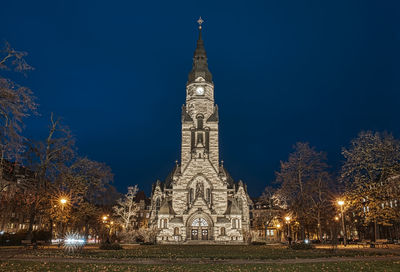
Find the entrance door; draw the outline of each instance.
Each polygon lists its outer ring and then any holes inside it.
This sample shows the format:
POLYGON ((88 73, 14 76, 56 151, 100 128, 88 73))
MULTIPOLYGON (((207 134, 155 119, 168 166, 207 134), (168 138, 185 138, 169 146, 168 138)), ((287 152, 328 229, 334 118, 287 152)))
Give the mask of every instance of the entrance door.
POLYGON ((202 232, 202 240, 208 240, 208 230, 207 229, 203 229, 202 232))
POLYGON ((191 228, 191 240, 207 240, 210 238, 208 237, 209 231, 209 225, 207 221, 203 218, 199 217, 200 218, 196 218, 192 221, 191 228))
POLYGON ((198 240, 198 230, 196 229, 192 229, 191 234, 191 240, 198 240))

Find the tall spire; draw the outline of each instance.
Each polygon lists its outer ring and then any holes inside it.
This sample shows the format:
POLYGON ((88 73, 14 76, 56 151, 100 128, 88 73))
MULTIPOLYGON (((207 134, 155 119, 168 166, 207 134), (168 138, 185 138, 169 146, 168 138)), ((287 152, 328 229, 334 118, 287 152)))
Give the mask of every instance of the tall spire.
POLYGON ((197 21, 199 25, 199 35, 197 43, 197 46, 194 53, 193 60, 193 64, 191 72, 189 73, 188 82, 189 83, 191 83, 195 81, 198 77, 202 77, 203 78, 208 82, 212 83, 212 76, 209 70, 208 71, 207 57, 206 52, 204 46, 204 42, 202 38, 202 23, 204 22, 202 18, 200 17, 198 21, 197 21))

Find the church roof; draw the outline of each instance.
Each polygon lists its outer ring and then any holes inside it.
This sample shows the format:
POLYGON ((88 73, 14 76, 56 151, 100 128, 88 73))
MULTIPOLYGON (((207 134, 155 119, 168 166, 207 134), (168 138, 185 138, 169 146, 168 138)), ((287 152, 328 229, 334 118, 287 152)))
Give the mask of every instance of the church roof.
POLYGON ((199 35, 196 49, 194 53, 192 70, 189 74, 188 79, 188 83, 190 83, 195 82, 195 81, 198 77, 202 77, 207 82, 212 83, 212 75, 208 68, 207 58, 203 40, 202 37, 202 28, 200 24, 199 29, 199 35))
POLYGON ((172 201, 167 199, 164 199, 164 200, 161 205, 159 213, 162 214, 176 215, 175 214, 175 213, 172 207, 172 201))
POLYGON ((177 169, 181 167, 177 164, 176 164, 172 170, 168 175, 165 180, 165 188, 170 189, 172 188, 173 176, 177 169))
POLYGON ((219 120, 218 107, 219 106, 215 105, 213 114, 207 119, 207 122, 218 122, 219 120))
POLYGON ((183 218, 181 217, 175 217, 171 219, 170 222, 171 223, 183 223, 183 218))
POLYGON ((231 198, 232 199, 228 200, 228 204, 227 209, 225 213, 225 214, 230 215, 234 214, 237 215, 237 214, 241 214, 241 213, 236 203, 236 200, 231 198))
POLYGON ((217 217, 217 223, 230 223, 230 220, 228 218, 224 217, 217 217))
POLYGON ((144 191, 142 190, 140 191, 136 194, 135 201, 137 203, 138 203, 142 200, 146 201, 144 200, 146 200, 146 196, 144 191))
POLYGON ((189 122, 194 120, 191 117, 187 112, 186 107, 184 104, 182 107, 182 122, 189 122))
POLYGON ((229 173, 223 165, 221 165, 220 168, 220 172, 226 176, 226 180, 228 184, 228 188, 230 189, 234 188, 234 181, 232 177, 231 177, 229 173))

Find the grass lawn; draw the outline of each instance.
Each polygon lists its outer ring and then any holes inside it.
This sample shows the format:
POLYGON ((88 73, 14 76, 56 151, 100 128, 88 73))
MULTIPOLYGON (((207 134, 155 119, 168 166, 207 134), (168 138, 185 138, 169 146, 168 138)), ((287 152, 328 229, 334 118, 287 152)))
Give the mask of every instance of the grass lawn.
MULTIPOLYGON (((93 248, 86 248, 81 252, 69 254, 60 249, 50 248, 52 249, 30 250, 22 250, 17 255, 31 256, 54 257, 79 258, 94 258, 103 259, 107 258, 118 259, 147 258, 153 259, 158 258, 178 259, 179 258, 199 258, 222 259, 282 259, 305 258, 340 257, 370 256, 389 255, 400 255, 400 250, 397 254, 389 251, 357 250, 358 249, 341 249, 334 251, 330 249, 296 250, 292 250, 282 246, 253 246, 207 245, 157 245, 141 246, 137 245, 128 249, 118 250, 100 250, 93 248)), ((3 249, 0 249, 0 256, 3 249)))
POLYGON ((54 272, 63 271, 147 271, 231 271, 343 271, 400 271, 400 262, 388 261, 364 262, 342 262, 338 263, 294 264, 246 264, 240 265, 218 264, 205 264, 153 265, 138 265, 116 264, 89 264, 48 263, 30 262, 10 261, 0 262, 0 272, 19 271, 19 272, 36 271, 50 271, 54 272))

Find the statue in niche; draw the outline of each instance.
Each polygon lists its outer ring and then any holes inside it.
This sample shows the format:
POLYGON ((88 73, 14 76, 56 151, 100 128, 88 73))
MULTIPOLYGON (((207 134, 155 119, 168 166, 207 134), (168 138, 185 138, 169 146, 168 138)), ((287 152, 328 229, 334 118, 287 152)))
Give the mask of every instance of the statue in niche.
POLYGON ((203 182, 199 181, 198 181, 196 185, 196 197, 203 197, 204 199, 204 186, 203 182))

